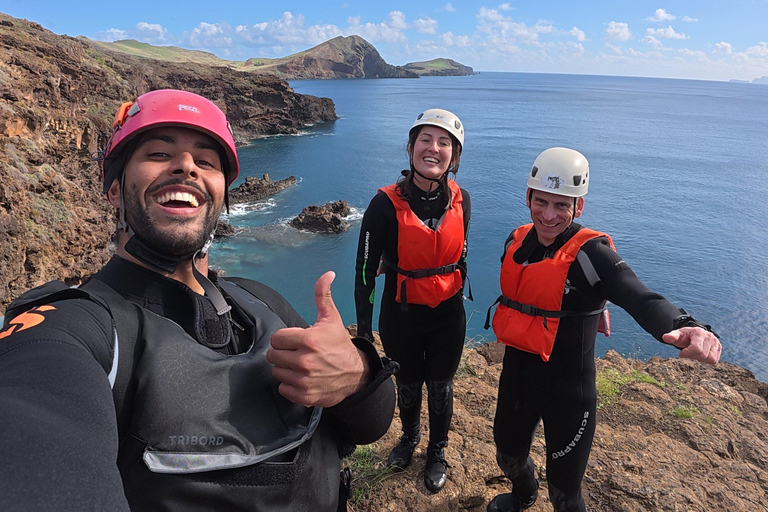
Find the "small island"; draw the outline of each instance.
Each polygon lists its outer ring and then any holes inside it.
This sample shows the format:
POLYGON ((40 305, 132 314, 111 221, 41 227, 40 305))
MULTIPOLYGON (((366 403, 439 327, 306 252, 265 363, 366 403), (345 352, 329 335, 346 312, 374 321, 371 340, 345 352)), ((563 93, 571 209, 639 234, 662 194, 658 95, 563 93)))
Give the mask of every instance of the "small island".
POLYGON ((474 71, 472 67, 466 66, 451 59, 445 58, 439 58, 428 61, 408 63, 403 68, 421 76, 464 76, 473 75, 474 71))

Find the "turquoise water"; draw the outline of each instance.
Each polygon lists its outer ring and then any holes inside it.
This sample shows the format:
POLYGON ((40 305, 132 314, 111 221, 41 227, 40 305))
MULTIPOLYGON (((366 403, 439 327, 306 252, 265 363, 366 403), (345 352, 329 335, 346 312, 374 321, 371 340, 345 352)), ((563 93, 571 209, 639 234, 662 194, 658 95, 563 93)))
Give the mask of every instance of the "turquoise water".
MULTIPOLYGON (((486 309, 498 294, 499 258, 504 240, 513 228, 529 220, 524 201, 526 175, 538 152, 557 144, 581 150, 591 162, 592 180, 582 223, 611 234, 619 252, 645 283, 720 332, 724 346, 723 359, 750 368, 762 381, 768 381, 767 311, 768 197, 768 87, 750 84, 615 77, 502 73, 485 73, 478 76, 367 80, 304 81, 290 83, 297 92, 333 98, 340 120, 308 128, 305 134, 261 139, 241 151, 242 177, 269 173, 273 180, 296 174, 302 182, 267 201, 235 210, 228 220, 242 231, 234 238, 218 243, 212 252, 214 263, 230 274, 256 278, 280 290, 310 322, 315 318, 312 282, 327 269, 337 272, 333 295, 346 324, 355 322, 353 295, 355 253, 362 213, 378 187, 392 183, 407 163, 404 145, 413 118, 426 108, 439 107, 456 111, 466 126, 465 149, 457 181, 472 195, 473 213, 469 242, 469 271, 475 302, 467 302, 469 345, 493 335, 482 329, 486 309), (284 224, 305 206, 343 199, 357 208, 349 231, 340 235, 317 235, 298 232, 284 224)), ((611 309, 613 336, 597 338, 597 352, 601 355, 610 347, 632 357, 674 356, 677 352, 658 343, 615 305, 611 309)))

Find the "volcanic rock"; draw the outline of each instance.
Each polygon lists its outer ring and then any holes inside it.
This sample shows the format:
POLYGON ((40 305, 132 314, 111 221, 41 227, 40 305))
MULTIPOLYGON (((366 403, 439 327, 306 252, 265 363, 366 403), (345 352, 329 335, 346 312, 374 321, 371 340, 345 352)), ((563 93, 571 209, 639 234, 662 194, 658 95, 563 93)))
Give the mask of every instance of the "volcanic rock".
POLYGON ((320 206, 313 205, 304 208, 299 216, 291 220, 290 223, 294 228, 317 232, 332 233, 337 233, 342 232, 348 229, 350 224, 342 218, 350 214, 350 208, 347 202, 341 200, 320 206))
POLYGON ((242 184, 230 191, 230 200, 233 204, 260 200, 276 194, 297 182, 296 176, 290 176, 284 179, 276 181, 272 181, 269 175, 265 173, 262 178, 251 177, 247 177, 242 184))

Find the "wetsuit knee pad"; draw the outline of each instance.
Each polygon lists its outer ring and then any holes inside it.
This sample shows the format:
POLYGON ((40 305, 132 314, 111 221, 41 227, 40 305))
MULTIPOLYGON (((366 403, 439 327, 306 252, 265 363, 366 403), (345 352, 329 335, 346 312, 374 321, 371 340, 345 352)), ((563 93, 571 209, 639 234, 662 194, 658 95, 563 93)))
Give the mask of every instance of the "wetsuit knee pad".
POLYGON ((580 488, 574 491, 563 491, 549 484, 548 487, 550 500, 554 507, 555 512, 587 512, 586 506, 580 488))
POLYGON ((447 381, 427 381, 428 397, 428 404, 430 409, 439 415, 443 413, 451 403, 453 396, 453 383, 452 379, 447 381))
POLYGON ((415 406, 420 407, 422 394, 422 383, 406 384, 405 385, 398 383, 397 387, 398 399, 398 404, 400 408, 409 409, 415 406))

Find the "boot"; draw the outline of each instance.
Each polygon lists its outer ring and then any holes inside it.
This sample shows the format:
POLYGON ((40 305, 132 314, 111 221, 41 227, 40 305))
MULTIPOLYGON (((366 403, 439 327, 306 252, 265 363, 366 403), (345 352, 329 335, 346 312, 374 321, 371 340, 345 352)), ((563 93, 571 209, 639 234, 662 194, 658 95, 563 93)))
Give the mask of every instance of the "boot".
POLYGON ((444 450, 445 442, 439 443, 430 443, 427 450, 427 457, 424 476, 424 482, 426 487, 430 492, 435 493, 439 492, 444 486, 447 480, 447 469, 449 466, 444 457, 444 450))
POLYGON ((409 464, 410 464, 414 451, 420 440, 420 434, 418 431, 412 435, 405 433, 401 436, 399 444, 394 447, 390 453, 388 459, 389 466, 396 472, 400 472, 406 469, 409 464))
POLYGON ((580 488, 575 491, 564 492, 550 484, 548 484, 550 500, 554 507, 555 512, 587 512, 587 509, 580 488))
POLYGON ((497 452, 497 461, 500 467, 512 483, 513 492, 497 495, 487 506, 487 512, 518 512, 530 508, 535 502, 538 496, 539 485, 534 473, 534 464, 530 457, 523 459, 507 456, 497 452))
MULTIPOLYGON (((538 496, 538 491, 536 490, 533 495, 525 496, 520 496, 513 492, 501 494, 494 497, 487 507, 487 512, 519 512, 530 508, 535 502, 538 496)), ((538 481, 537 483, 537 489, 538 489, 538 481)))

